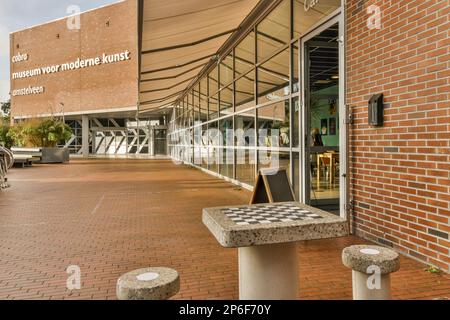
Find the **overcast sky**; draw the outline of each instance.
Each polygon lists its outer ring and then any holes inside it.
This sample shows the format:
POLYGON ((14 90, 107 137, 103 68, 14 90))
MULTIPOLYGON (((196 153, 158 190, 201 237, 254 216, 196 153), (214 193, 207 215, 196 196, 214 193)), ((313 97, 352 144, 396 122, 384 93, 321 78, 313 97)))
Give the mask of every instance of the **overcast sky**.
POLYGON ((71 5, 77 5, 84 11, 108 4, 118 2, 118 0, 28 0, 24 1, 10 0, 0 0, 0 101, 5 101, 9 99, 9 33, 25 28, 29 27, 67 16, 67 8, 71 5))

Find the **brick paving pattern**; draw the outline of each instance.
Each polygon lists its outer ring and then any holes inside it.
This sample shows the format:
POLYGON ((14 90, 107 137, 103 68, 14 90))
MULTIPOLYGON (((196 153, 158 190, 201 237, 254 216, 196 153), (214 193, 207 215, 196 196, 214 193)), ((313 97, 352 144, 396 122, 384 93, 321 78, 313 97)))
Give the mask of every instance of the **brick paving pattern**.
MULTIPOLYGON (((176 165, 167 160, 76 160, 67 165, 41 165, 23 169, 14 169, 8 177, 13 187, 0 194, 0 299, 115 299, 115 285, 119 276, 131 270, 149 266, 165 266, 177 269, 181 276, 181 291, 174 299, 238 299, 237 250, 222 248, 203 225, 201 221, 201 209, 205 207, 248 204, 250 193, 192 168, 176 165), (67 268, 71 265, 80 265, 82 273, 82 289, 73 291, 66 290, 67 268)), ((302 299, 351 299, 351 272, 341 264, 341 251, 345 246, 366 242, 354 236, 338 239, 300 243, 300 293, 302 299)), ((428 299, 450 296, 450 276, 446 274, 435 275, 425 271, 426 266, 408 258, 402 258, 402 270, 393 275, 393 294, 395 299, 428 299)))

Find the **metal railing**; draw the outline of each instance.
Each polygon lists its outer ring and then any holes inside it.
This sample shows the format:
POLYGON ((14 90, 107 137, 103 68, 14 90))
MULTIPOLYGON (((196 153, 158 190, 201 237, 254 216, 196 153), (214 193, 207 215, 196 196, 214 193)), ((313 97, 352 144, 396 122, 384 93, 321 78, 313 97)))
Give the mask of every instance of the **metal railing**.
POLYGON ((2 146, 0 146, 0 190, 4 189, 9 187, 6 176, 7 173, 14 163, 14 159, 13 154, 10 150, 2 146))

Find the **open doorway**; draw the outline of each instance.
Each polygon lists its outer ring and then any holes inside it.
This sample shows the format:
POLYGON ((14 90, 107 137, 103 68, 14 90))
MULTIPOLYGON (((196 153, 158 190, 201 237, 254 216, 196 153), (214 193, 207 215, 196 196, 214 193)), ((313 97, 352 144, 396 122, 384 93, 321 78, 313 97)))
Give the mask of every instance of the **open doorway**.
POLYGON ((305 142, 305 203, 341 216, 343 188, 345 188, 343 172, 345 171, 341 153, 346 151, 343 147, 343 118, 340 97, 342 83, 341 78, 341 53, 339 39, 339 22, 321 30, 307 39, 302 41, 303 52, 304 92, 305 109, 304 114, 305 142))

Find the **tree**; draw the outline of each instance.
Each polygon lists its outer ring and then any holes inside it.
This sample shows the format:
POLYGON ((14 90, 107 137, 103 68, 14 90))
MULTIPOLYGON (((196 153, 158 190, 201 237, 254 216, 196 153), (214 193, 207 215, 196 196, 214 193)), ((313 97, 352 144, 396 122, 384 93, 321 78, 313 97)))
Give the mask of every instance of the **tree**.
POLYGON ((11 102, 9 99, 8 101, 1 103, 1 110, 3 113, 5 117, 9 117, 11 109, 11 102))

